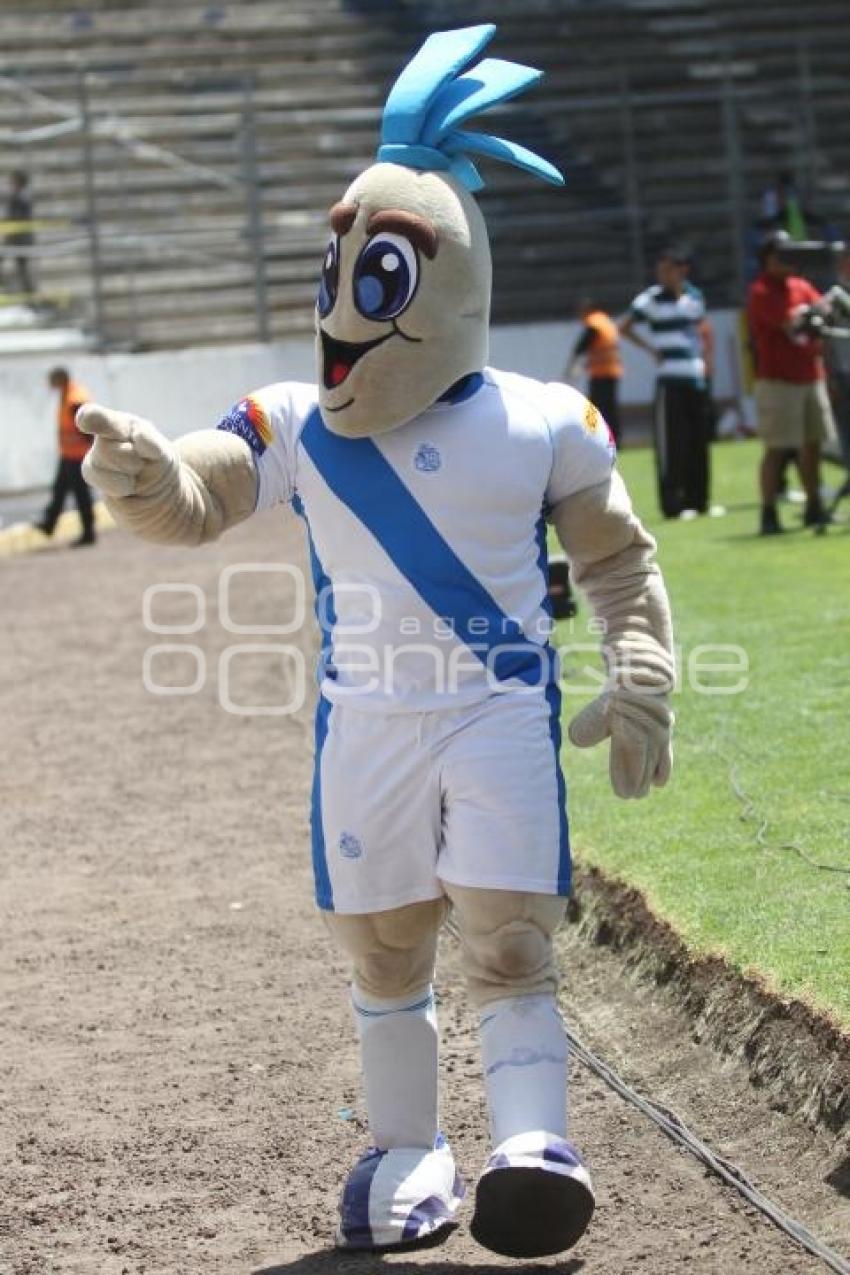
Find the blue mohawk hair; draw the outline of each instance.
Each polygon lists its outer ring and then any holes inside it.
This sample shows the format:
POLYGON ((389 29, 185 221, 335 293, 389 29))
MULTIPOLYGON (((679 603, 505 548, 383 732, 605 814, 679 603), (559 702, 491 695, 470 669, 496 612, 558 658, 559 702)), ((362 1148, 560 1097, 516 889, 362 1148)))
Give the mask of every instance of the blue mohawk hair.
POLYGON ((471 67, 472 62, 493 37, 497 28, 491 23, 431 35, 395 81, 384 107, 378 159, 417 169, 449 172, 472 192, 485 185, 468 152, 507 162, 556 185, 564 185, 564 177, 553 165, 521 145, 498 137, 467 131, 457 127, 474 116, 515 96, 542 77, 541 71, 508 61, 488 58, 471 67))

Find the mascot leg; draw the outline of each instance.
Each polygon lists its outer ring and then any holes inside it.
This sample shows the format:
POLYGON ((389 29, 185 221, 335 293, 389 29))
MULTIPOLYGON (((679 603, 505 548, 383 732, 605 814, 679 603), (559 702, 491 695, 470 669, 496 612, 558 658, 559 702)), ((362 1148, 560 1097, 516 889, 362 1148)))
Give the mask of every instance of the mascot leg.
POLYGON ((555 999, 557 979, 550 939, 563 918, 566 901, 554 896, 467 888, 447 884, 463 942, 471 995, 480 1013, 482 1052, 493 1152, 478 1183, 472 1234, 487 1249, 512 1257, 538 1257, 562 1252, 577 1242, 590 1222, 595 1203, 589 1174, 567 1136, 567 1038, 555 999))
POLYGON ((413 1243, 451 1226, 464 1192, 450 1149, 438 1129, 438 1037, 432 987, 438 930, 448 904, 443 899, 368 915, 323 914, 335 939, 353 961, 352 1004, 360 1045, 366 1103, 373 1147, 362 1156, 349 1175, 342 1196, 337 1244, 343 1248, 376 1249, 413 1243))

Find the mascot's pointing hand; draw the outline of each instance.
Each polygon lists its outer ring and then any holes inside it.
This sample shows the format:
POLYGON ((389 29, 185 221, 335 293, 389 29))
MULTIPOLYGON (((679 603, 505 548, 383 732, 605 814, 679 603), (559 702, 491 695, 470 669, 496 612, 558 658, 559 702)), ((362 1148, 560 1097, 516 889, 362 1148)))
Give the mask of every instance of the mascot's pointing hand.
POLYGON ((105 408, 96 404, 87 404, 77 413, 76 422, 80 430, 95 437, 95 443, 85 459, 83 469, 85 479, 115 501, 134 496, 157 494, 175 478, 178 462, 174 446, 153 425, 130 414, 105 408))
POLYGON ((76 420, 79 430, 96 438, 83 464, 85 479, 104 493, 108 509, 117 523, 129 530, 162 543, 204 544, 253 512, 257 491, 256 475, 250 448, 242 439, 216 431, 197 431, 173 443, 150 423, 132 415, 90 403, 79 410, 76 420), (209 481, 212 473, 219 475, 215 486, 209 481))

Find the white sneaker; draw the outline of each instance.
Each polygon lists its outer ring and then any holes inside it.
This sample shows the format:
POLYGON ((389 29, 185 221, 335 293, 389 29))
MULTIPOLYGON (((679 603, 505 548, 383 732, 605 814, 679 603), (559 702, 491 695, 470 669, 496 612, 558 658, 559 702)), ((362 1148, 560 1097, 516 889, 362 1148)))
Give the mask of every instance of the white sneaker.
POLYGON ((581 1238, 590 1222, 595 1206, 595 1199, 589 1174, 575 1148, 563 1138, 540 1131, 515 1136, 502 1143, 491 1156, 477 1185, 475 1213, 470 1227, 473 1238, 485 1248, 508 1257, 529 1258, 558 1254, 570 1248, 581 1238))
POLYGON ((346 1181, 339 1208, 341 1218, 335 1241, 338 1248, 372 1250, 413 1244, 452 1226, 458 1208, 465 1194, 465 1185, 457 1173, 453 1156, 445 1139, 439 1134, 433 1151, 416 1148, 398 1148, 387 1151, 372 1148, 360 1158, 346 1181))
POLYGON ((687 521, 696 519, 699 515, 697 510, 693 509, 683 509, 678 516, 680 520, 687 521))

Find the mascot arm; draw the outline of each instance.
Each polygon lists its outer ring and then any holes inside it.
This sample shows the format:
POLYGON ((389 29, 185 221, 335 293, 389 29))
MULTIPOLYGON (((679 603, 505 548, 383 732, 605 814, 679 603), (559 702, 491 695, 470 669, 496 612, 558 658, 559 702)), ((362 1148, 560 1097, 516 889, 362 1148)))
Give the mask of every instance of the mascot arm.
POLYGON ((107 507, 118 524, 144 538, 167 544, 199 545, 210 541, 254 512, 257 495, 257 475, 250 446, 234 434, 213 430, 193 432, 173 443, 152 425, 129 414, 89 404, 77 414, 78 428, 96 438, 83 465, 84 477, 103 492, 107 507))
POLYGON ((667 699, 676 679, 670 610, 664 583, 655 560, 655 543, 634 514, 624 483, 616 471, 603 482, 566 497, 550 511, 550 518, 571 564, 571 577, 587 596, 594 613, 604 624, 603 650, 606 657, 608 677, 605 690, 571 721, 568 734, 578 747, 590 747, 610 737, 610 773, 613 790, 622 798, 646 796, 652 783, 660 787, 669 779, 672 757, 670 740, 673 716, 667 699))

